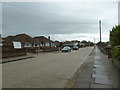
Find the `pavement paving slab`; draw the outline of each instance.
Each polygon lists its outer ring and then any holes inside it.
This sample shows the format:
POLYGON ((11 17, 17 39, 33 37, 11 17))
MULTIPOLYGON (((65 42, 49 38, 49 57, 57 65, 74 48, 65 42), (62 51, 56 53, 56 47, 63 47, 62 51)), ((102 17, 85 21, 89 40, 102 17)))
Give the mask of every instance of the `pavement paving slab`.
POLYGON ((91 84, 90 88, 112 88, 112 86, 108 85, 95 84, 91 84))
POLYGON ((94 68, 93 71, 99 71, 106 72, 110 72, 110 70, 106 69, 94 68))
POLYGON ((92 75, 90 74, 80 74, 80 77, 89 78, 91 78, 92 75))
POLYGON ((108 75, 98 74, 92 74, 92 78, 96 78, 94 79, 99 78, 103 78, 104 80, 104 78, 109 80, 109 76, 108 75))
POLYGON ((77 82, 90 83, 94 83, 94 79, 92 78, 85 78, 79 77, 81 78, 78 78, 77 82))
POLYGON ((106 78, 97 78, 99 77, 95 78, 95 83, 98 84, 103 84, 108 85, 112 85, 113 81, 106 78))
POLYGON ((95 71, 94 74, 105 75, 110 75, 110 73, 108 72, 99 71, 95 71))
POLYGON ((84 82, 80 83, 82 82, 77 82, 74 87, 75 88, 90 88, 90 83, 82 83, 84 82))
POLYGON ((83 74, 91 74, 95 72, 92 70, 84 70, 80 72, 83 74))

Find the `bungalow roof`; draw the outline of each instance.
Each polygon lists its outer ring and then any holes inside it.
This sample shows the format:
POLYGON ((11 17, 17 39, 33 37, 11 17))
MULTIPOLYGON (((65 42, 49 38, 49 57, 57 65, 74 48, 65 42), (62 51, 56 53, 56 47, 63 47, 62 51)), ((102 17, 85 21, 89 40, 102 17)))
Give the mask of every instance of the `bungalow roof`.
POLYGON ((29 43, 33 43, 34 40, 32 39, 33 38, 28 35, 24 34, 19 34, 15 36, 9 36, 4 39, 4 42, 10 42, 10 43, 14 41, 18 41, 22 43, 27 43, 25 42, 29 43))
POLYGON ((36 36, 38 37, 34 37, 34 42, 37 43, 43 42, 46 43, 55 43, 53 41, 43 36, 36 36))

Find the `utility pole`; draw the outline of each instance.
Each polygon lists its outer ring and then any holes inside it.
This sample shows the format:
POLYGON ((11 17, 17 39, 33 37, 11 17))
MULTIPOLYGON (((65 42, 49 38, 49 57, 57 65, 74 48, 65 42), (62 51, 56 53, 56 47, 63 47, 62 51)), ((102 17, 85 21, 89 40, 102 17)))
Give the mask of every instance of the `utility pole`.
POLYGON ((101 41, 102 43, 101 38, 101 20, 99 20, 99 26, 100 38, 100 50, 102 46, 102 45, 101 41))
POLYGON ((101 20, 99 20, 99 24, 100 36, 100 45, 102 41, 101 38, 101 20))
POLYGON ((95 37, 94 39, 94 45, 95 43, 95 37))

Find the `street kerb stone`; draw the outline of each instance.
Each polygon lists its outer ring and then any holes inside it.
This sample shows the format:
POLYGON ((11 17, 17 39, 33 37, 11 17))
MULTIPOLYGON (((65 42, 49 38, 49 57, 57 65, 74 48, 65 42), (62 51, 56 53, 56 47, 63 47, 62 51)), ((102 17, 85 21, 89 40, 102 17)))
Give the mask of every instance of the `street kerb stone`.
POLYGON ((91 84, 90 88, 112 88, 112 86, 105 85, 97 84, 91 84))

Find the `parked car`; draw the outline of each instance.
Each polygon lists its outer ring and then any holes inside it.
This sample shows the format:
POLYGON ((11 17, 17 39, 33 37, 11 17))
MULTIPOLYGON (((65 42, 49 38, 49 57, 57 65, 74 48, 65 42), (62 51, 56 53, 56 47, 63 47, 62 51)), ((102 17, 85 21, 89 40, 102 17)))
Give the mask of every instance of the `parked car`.
POLYGON ((65 47, 60 51, 65 52, 70 52, 71 50, 71 48, 67 46, 68 47, 65 47))
POLYGON ((78 46, 73 46, 73 50, 78 50, 79 49, 78 46))

